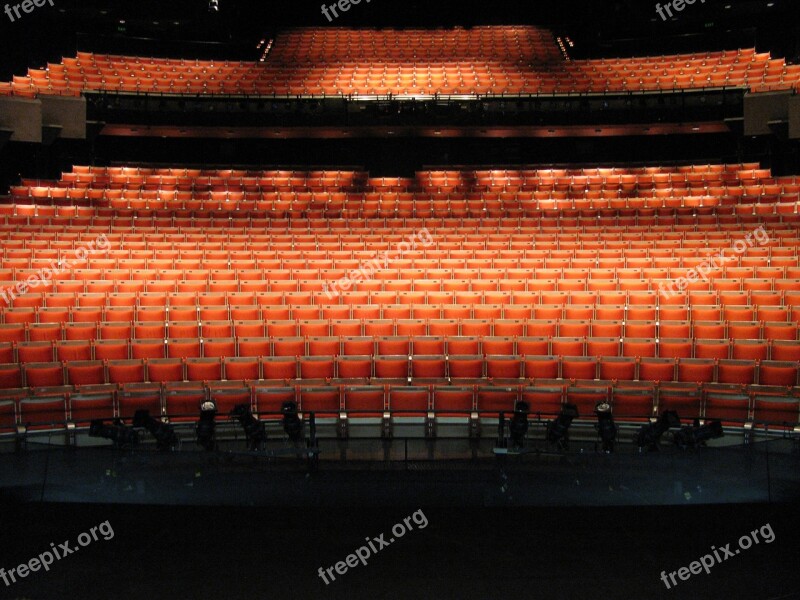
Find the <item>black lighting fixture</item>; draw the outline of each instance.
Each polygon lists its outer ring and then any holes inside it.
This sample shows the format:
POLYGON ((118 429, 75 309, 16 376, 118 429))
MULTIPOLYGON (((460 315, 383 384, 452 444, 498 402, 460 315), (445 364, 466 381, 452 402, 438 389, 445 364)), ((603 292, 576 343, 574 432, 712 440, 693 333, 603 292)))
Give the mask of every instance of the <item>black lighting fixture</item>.
POLYGON ((596 404, 595 411, 598 421, 596 426, 602 445, 603 452, 608 453, 612 453, 617 435, 617 427, 613 419, 612 410, 610 403, 606 401, 601 401, 596 404))
POLYGON ((673 428, 680 427, 680 419, 676 411, 671 410, 667 410, 654 422, 650 422, 642 427, 637 437, 637 445, 640 452, 644 450, 653 451, 657 451, 660 443, 661 438, 669 429, 673 428))
POLYGON ((724 433, 721 421, 717 420, 711 421, 701 426, 696 418, 691 426, 683 426, 675 436, 675 443, 683 449, 704 446, 708 440, 724 437, 724 433))
POLYGON ((525 437, 529 428, 528 417, 530 408, 526 402, 521 401, 516 404, 512 417, 509 422, 509 431, 513 447, 520 448, 524 446, 525 437))
POLYGON ((297 403, 294 401, 287 401, 282 404, 281 411, 283 418, 283 427, 284 431, 291 441, 296 444, 303 440, 303 423, 299 416, 297 403))
POLYGON ((579 417, 579 413, 577 407, 573 404, 566 404, 557 417, 548 423, 547 428, 547 441, 562 450, 566 450, 568 446, 568 431, 574 419, 579 417))
POLYGON ((160 451, 165 451, 179 444, 179 440, 173 426, 160 420, 154 418, 150 415, 149 410, 141 409, 134 414, 133 423, 133 427, 146 429, 156 440, 157 449, 160 451))
POLYGON ((91 421, 89 431, 89 437, 111 440, 116 448, 130 448, 138 444, 139 439, 138 434, 133 428, 124 424, 118 419, 114 420, 113 424, 108 424, 101 419, 91 421))
POLYGON ((217 412, 217 407, 215 402, 208 400, 201 404, 201 408, 200 417, 196 426, 196 437, 197 443, 207 451, 213 451, 216 446, 214 436, 216 423, 215 419, 217 412))
POLYGON ((267 438, 265 424, 258 419, 253 415, 250 407, 246 404, 239 404, 231 411, 230 416, 236 418, 244 429, 245 434, 248 447, 252 452, 264 448, 267 438))

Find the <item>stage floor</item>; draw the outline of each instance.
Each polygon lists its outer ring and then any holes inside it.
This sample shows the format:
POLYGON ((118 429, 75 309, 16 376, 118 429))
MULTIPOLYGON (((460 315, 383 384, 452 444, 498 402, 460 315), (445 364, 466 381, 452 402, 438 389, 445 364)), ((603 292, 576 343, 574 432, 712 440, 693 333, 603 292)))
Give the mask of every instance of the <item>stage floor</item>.
POLYGON ((13 501, 202 506, 270 506, 323 507, 352 506, 372 507, 421 505, 448 507, 515 506, 638 506, 786 502, 800 499, 800 453, 797 440, 780 439, 748 445, 732 444, 683 451, 670 445, 658 452, 641 454, 631 444, 620 444, 614 454, 599 453, 592 445, 573 443, 565 454, 532 447, 536 451, 520 456, 495 457, 491 439, 470 447, 469 440, 439 440, 433 442, 400 439, 383 446, 363 440, 320 440, 320 462, 312 471, 307 460, 291 454, 270 458, 248 455, 237 442, 221 443, 219 452, 207 453, 186 442, 180 451, 157 453, 151 446, 125 452, 102 446, 70 448, 29 443, 26 450, 0 453, 0 493, 13 501))
POLYGON ((799 598, 800 458, 796 441, 786 439, 743 446, 735 443, 685 452, 667 445, 660 453, 640 455, 631 445, 621 445, 613 455, 598 454, 591 445, 572 444, 567 454, 539 453, 496 459, 489 441, 475 449, 462 440, 400 442, 387 450, 394 460, 379 460, 363 439, 346 447, 335 440, 322 440, 319 468, 309 472, 307 461, 292 456, 271 460, 227 453, 242 444, 224 444, 220 453, 204 453, 185 443, 181 451, 161 454, 146 448, 121 453, 107 447, 29 446, 19 453, 6 446, 0 456, 0 566, 8 570, 62 542, 106 521, 115 534, 111 540, 101 539, 56 563, 48 573, 38 572, 8 587, 0 583, 0 599, 55 600, 124 600, 145 597, 149 600, 250 599, 259 597, 412 600, 523 598, 561 600, 694 598, 699 600, 799 598), (773 543, 762 543, 668 590, 661 579, 662 570, 669 574, 767 524, 775 534, 773 543), (326 586, 318 574, 421 510, 426 522, 326 586))

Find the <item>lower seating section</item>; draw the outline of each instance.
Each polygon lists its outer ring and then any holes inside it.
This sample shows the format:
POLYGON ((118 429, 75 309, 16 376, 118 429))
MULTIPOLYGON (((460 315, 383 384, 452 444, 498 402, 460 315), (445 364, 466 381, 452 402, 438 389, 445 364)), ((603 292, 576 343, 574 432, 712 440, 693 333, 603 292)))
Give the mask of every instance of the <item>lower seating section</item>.
MULTIPOLYGON (((673 405, 683 417, 719 418, 730 426, 753 422, 778 430, 799 425, 797 388, 800 365, 800 240, 795 202, 798 191, 794 177, 779 181, 753 164, 641 170, 628 179, 613 170, 562 172, 431 171, 419 174, 415 183, 397 178, 374 179, 361 172, 241 172, 127 169, 115 172, 79 167, 42 196, 38 182, 24 182, 0 209, 0 427, 10 433, 18 424, 48 430, 69 421, 84 425, 95 416, 129 416, 139 402, 170 418, 186 418, 202 397, 238 398, 267 414, 260 399, 297 398, 304 410, 331 416, 491 416, 524 398, 538 414, 551 414, 567 401, 580 404, 588 417, 597 398, 611 399, 617 418, 637 422, 673 405), (140 214, 130 205, 108 205, 108 193, 186 183, 189 202, 209 193, 212 186, 264 189, 284 179, 296 200, 311 179, 338 189, 357 189, 362 205, 377 186, 384 191, 414 186, 434 196, 455 181, 501 181, 504 188, 532 185, 588 191, 592 175, 615 187, 614 196, 629 201, 640 191, 724 180, 731 202, 654 211, 607 208, 591 214, 559 207, 514 216, 436 217, 391 216, 363 218, 304 209, 282 217, 237 208, 206 210, 178 208, 140 214), (91 203, 54 205, 53 189, 100 193, 91 203), (740 207, 792 205, 796 212, 744 210, 740 207)), ((412 193, 411 204, 430 202, 412 193)))

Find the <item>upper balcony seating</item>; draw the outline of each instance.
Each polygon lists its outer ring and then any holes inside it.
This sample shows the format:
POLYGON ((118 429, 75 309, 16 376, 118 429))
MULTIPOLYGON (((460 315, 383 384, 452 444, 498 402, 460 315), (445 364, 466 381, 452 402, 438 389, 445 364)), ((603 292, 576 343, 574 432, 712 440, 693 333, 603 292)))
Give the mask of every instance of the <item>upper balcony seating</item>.
POLYGON ((15 76, 11 82, 0 84, 0 94, 33 97, 37 95, 78 95, 84 92, 101 91, 142 94, 233 95, 264 96, 340 96, 518 95, 639 92, 732 87, 748 88, 755 91, 800 89, 800 65, 789 65, 753 48, 697 54, 565 61, 549 32, 529 26, 419 31, 351 30, 342 28, 300 29, 281 34, 265 62, 210 61, 101 55, 83 52, 42 69, 29 69, 26 76, 15 76))

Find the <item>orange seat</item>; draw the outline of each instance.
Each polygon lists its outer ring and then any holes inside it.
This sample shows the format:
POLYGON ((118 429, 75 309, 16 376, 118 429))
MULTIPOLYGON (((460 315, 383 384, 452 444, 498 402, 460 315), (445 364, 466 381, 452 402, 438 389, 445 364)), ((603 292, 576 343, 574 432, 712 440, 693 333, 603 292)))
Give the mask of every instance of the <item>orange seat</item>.
POLYGON ((535 414, 544 419, 558 415, 564 402, 566 396, 564 386, 551 384, 542 384, 530 386, 523 388, 520 394, 520 399, 528 404, 531 413, 535 414))
POLYGON ((759 424, 775 425, 779 428, 794 428, 800 420, 800 403, 797 398, 789 396, 789 397, 763 392, 765 393, 755 393, 753 405, 754 421, 759 424))
POLYGON ((690 383, 709 383, 715 381, 715 364, 713 360, 703 359, 679 359, 678 364, 678 381, 690 383))
POLYGON ((236 357, 236 340, 233 338, 218 338, 216 339, 206 339, 202 341, 202 356, 208 358, 213 358, 236 357))
POLYGON ((372 357, 368 355, 361 356, 352 355, 336 357, 336 370, 338 378, 343 379, 361 379, 365 380, 372 377, 373 364, 372 357))
POLYGON ((177 382, 184 381, 184 359, 176 358, 169 358, 165 359, 155 359, 147 361, 146 365, 147 369, 147 382, 158 383, 177 382))
POLYGON ((232 381, 253 381, 261 379, 261 366, 260 359, 255 357, 225 357, 223 360, 225 379, 232 381))
POLYGON ((300 379, 333 379, 335 376, 335 356, 310 356, 308 357, 302 357, 299 359, 300 379))
POLYGON ((694 357, 700 359, 726 359, 729 357, 731 344, 728 340, 715 339, 707 340, 696 339, 694 345, 694 357))
POLYGON ((522 372, 522 363, 520 358, 515 356, 486 356, 486 376, 491 379, 520 379, 522 372))
POLYGON ((444 356, 439 356, 429 355, 427 356, 414 356, 411 361, 411 373, 413 378, 444 378, 446 374, 446 366, 447 362, 444 356))
POLYGON ((65 381, 64 369, 61 363, 31 363, 23 365, 22 369, 24 374, 26 387, 33 388, 58 387, 64 385, 65 381))
POLYGON ((475 392, 473 388, 469 387, 435 386, 432 399, 433 409, 437 416, 444 416, 448 417, 457 416, 470 416, 475 409, 475 392))
POLYGON ((23 380, 20 365, 16 364, 0 364, 0 389, 14 389, 23 387, 23 380))
POLYGON ((17 361, 22 364, 33 363, 49 362, 54 360, 54 344, 51 342, 25 342, 17 345, 17 361))
POLYGON ((66 398, 60 395, 54 397, 28 398, 21 400, 18 405, 20 423, 26 425, 28 429, 35 430, 43 430, 60 429, 64 428, 67 416, 67 409, 66 398))
POLYGON ((662 385, 659 390, 658 407, 658 411, 661 413, 668 410, 673 410, 677 412, 682 421, 690 420, 701 417, 703 396, 702 391, 695 383, 674 383, 672 384, 662 385))
POLYGON ((720 360, 718 364, 718 374, 717 379, 719 383, 746 385, 751 385, 755 382, 756 368, 754 361, 740 360, 720 360))
POLYGON ((222 364, 220 358, 188 358, 186 361, 186 377, 187 381, 202 382, 210 382, 217 381, 222 379, 222 364))
POLYGON ((189 358, 200 358, 202 354, 201 343, 199 339, 168 339, 166 346, 168 358, 176 359, 180 358, 184 359, 189 358))
POLYGON ((523 359, 525 378, 530 380, 543 379, 557 379, 559 376, 560 366, 560 361, 557 357, 549 356, 528 356, 523 359))
MULTIPOLYGON (((751 399, 748 394, 736 391, 724 390, 711 390, 706 394, 705 405, 705 417, 710 420, 720 420, 724 426, 731 425, 742 426, 745 422, 749 420, 751 399)), ((748 372, 742 372, 736 379, 747 379, 748 372)))
POLYGON ((375 356, 374 361, 374 369, 375 377, 383 379, 406 379, 409 375, 409 357, 405 356, 375 356))
POLYGON ((627 381, 631 381, 635 379, 636 374, 637 360, 633 358, 602 357, 599 361, 599 365, 600 379, 606 380, 627 381))
POLYGON ((645 357, 652 358, 656 356, 657 350, 657 343, 655 339, 642 339, 624 338, 622 346, 622 356, 627 357, 636 357, 641 358, 645 357))
POLYGON ((299 387, 299 409, 305 413, 314 412, 315 416, 324 418, 327 417, 338 416, 341 409, 341 394, 339 388, 335 387, 299 387))
MULTIPOLYGON (((68 384, 73 386, 94 385, 100 385, 106 383, 106 378, 104 364, 102 361, 72 361, 66 367, 68 384)), ((107 416, 113 416, 113 412, 107 416)))
POLYGON ((95 360, 123 360, 129 358, 130 352, 129 343, 125 340, 103 340, 94 342, 93 341, 94 357, 95 360))
POLYGON ((410 387, 391 386, 389 393, 389 407, 395 417, 403 418, 425 416, 430 408, 430 390, 426 387, 410 387))
POLYGON ((100 419, 107 420, 115 417, 115 396, 114 392, 105 391, 105 392, 82 393, 70 395, 69 400, 69 412, 71 416, 71 420, 79 427, 87 427, 94 419, 100 419))
POLYGON ((297 378, 297 362, 296 355, 292 356, 281 356, 267 357, 262 359, 263 377, 267 380, 293 380, 297 378))
POLYGON ((661 358, 691 358, 693 354, 693 342, 689 339, 660 339, 658 346, 658 356, 661 358))
POLYGON ((644 358, 640 360, 638 377, 642 381, 669 382, 675 380, 675 369, 676 363, 674 359, 664 358, 644 358))
POLYGON ((627 421, 646 421, 654 415, 655 403, 655 395, 654 386, 651 382, 639 383, 623 383, 612 387, 612 401, 613 413, 616 418, 627 421))

